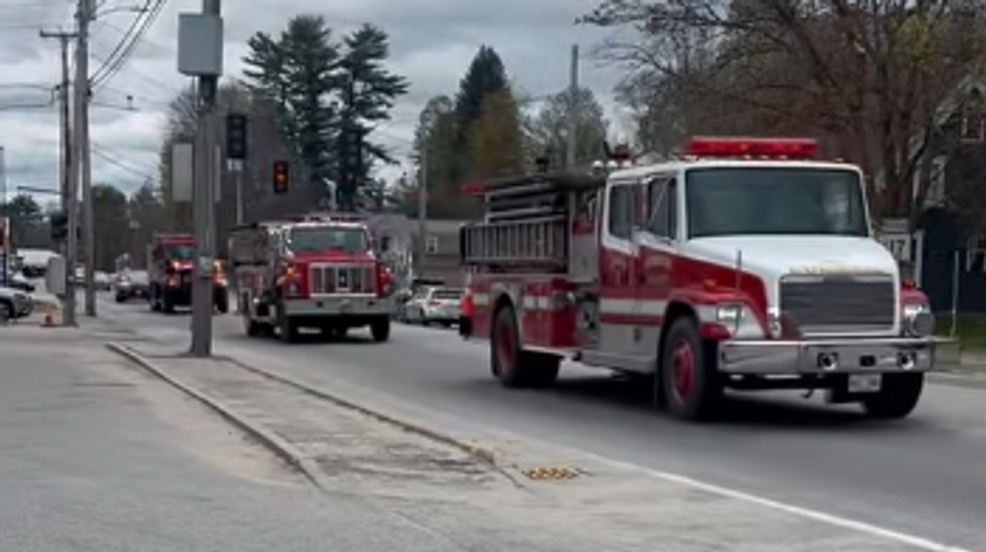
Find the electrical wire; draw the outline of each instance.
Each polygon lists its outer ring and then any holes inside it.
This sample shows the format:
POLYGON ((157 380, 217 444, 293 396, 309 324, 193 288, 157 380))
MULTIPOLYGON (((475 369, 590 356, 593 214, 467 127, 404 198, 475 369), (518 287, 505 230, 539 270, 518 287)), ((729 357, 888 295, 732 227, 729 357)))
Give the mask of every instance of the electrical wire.
POLYGON ((90 77, 91 83, 103 77, 102 73, 107 72, 109 67, 116 62, 117 57, 137 30, 143 18, 148 14, 148 10, 153 0, 145 0, 144 4, 139 10, 138 14, 131 23, 120 40, 113 49, 108 56, 105 57, 103 62, 90 77))
POLYGON ((166 4, 166 0, 156 0, 156 2, 144 18, 140 26, 127 44, 117 58, 115 63, 108 68, 98 79, 94 77, 91 81, 91 86, 94 88, 106 82, 118 73, 135 50, 137 46, 163 10, 166 4))

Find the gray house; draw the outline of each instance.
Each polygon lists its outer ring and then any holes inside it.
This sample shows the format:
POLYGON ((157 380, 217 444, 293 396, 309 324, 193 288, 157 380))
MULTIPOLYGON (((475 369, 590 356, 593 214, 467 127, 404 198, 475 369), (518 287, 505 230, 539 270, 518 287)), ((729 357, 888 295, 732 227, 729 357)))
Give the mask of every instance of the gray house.
POLYGON ((419 221, 400 214, 371 214, 368 223, 377 240, 385 259, 397 278, 406 284, 413 278, 424 278, 442 280, 446 285, 457 286, 462 285, 463 277, 459 262, 459 227, 467 221, 439 220, 425 220, 424 256, 420 261, 414 258, 421 239, 419 221))

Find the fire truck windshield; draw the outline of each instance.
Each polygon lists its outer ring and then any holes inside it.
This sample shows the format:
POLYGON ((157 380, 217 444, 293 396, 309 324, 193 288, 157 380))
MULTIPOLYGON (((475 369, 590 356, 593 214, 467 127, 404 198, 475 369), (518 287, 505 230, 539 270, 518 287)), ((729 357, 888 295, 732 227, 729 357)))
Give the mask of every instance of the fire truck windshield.
POLYGON ((367 251, 369 247, 366 232, 360 228, 351 228, 327 226, 299 226, 289 230, 286 237, 286 246, 294 253, 315 253, 325 251, 344 251, 354 253, 367 251))
POLYGON ((686 194, 688 233, 691 238, 733 235, 776 235, 780 234, 868 236, 868 227, 861 180, 857 172, 841 169, 770 167, 748 167, 698 168, 686 171, 686 194))
POLYGON ((164 257, 169 260, 187 261, 194 259, 194 248, 189 245, 169 245, 164 247, 164 257))

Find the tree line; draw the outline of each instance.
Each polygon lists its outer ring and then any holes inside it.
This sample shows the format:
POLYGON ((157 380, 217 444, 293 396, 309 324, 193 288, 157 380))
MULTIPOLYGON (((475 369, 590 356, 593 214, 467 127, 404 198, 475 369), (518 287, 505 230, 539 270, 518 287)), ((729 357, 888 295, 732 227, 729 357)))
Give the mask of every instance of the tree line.
MULTIPOLYGON (((670 153, 688 135, 799 135, 819 137, 826 153, 861 165, 878 193, 871 194, 875 214, 915 219, 922 211, 933 177, 933 156, 970 148, 982 150, 983 104, 972 97, 985 91, 980 75, 986 56, 986 28, 982 3, 939 0, 881 0, 865 2, 846 0, 604 0, 580 21, 584 24, 628 31, 601 47, 602 56, 627 68, 627 77, 619 86, 620 100, 636 114, 637 139, 646 149, 670 153)), ((949 184, 952 207, 986 206, 986 199, 973 178, 973 186, 949 184)), ((978 208, 972 217, 981 231, 986 229, 978 208)))
MULTIPOLYGON (((164 215, 156 187, 153 183, 146 183, 129 196, 113 185, 97 184, 93 186, 95 270, 113 271, 117 256, 128 254, 142 266, 146 254, 145 247, 150 241, 150 236, 162 226, 164 215)), ((58 246, 51 238, 51 230, 48 218, 53 211, 42 206, 31 194, 19 194, 10 198, 6 204, 0 204, 0 216, 8 217, 10 222, 10 239, 13 249, 32 248, 57 250, 58 246)), ((83 252, 87 244, 79 242, 83 252)))
MULTIPOLYGON (((454 95, 439 95, 430 99, 420 113, 414 140, 414 156, 417 169, 415 177, 406 179, 395 186, 403 197, 414 197, 421 181, 428 186, 428 214, 437 218, 468 218, 478 214, 479 204, 461 192, 462 185, 471 181, 529 171, 540 156, 560 167, 566 148, 569 114, 576 119, 576 164, 585 164, 600 159, 608 128, 603 109, 591 90, 582 88, 573 93, 567 89, 532 98, 518 93, 511 82, 504 63, 493 47, 481 46, 473 58, 454 95)), ((406 201, 406 213, 415 215, 417 207, 414 201, 406 201)))

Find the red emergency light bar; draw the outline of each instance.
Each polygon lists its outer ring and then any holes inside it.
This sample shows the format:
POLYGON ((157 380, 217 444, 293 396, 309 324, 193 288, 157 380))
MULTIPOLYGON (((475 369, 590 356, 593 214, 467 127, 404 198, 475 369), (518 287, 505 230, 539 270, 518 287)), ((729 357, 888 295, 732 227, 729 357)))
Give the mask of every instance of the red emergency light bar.
POLYGON ((687 148, 685 154, 690 156, 703 157, 796 159, 812 159, 816 157, 818 148, 817 141, 813 139, 781 138, 737 138, 697 137, 692 139, 687 148))

